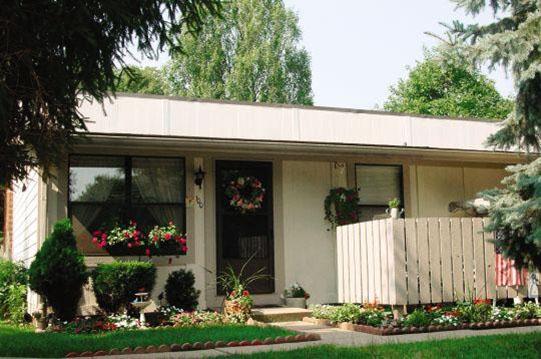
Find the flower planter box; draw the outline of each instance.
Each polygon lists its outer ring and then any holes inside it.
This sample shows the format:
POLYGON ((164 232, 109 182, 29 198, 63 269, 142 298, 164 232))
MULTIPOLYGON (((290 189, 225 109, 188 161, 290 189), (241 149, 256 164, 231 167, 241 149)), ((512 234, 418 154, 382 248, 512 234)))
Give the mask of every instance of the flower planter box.
POLYGON ((355 324, 346 322, 334 324, 327 320, 304 317, 303 321, 318 325, 324 325, 336 327, 345 330, 362 332, 369 334, 385 336, 390 335, 411 334, 420 333, 457 330, 464 330, 468 329, 472 330, 489 329, 514 327, 531 326, 541 325, 541 318, 533 319, 502 321, 496 321, 472 323, 465 323, 457 326, 447 325, 432 325, 425 327, 377 327, 355 324))
MULTIPOLYGON (((115 257, 120 256, 146 256, 146 247, 142 246, 129 248, 122 244, 121 245, 109 246, 105 248, 110 255, 115 257)), ((176 256, 185 255, 187 254, 182 251, 182 246, 174 241, 172 241, 159 247, 151 247, 151 256, 159 256, 172 255, 176 256)))

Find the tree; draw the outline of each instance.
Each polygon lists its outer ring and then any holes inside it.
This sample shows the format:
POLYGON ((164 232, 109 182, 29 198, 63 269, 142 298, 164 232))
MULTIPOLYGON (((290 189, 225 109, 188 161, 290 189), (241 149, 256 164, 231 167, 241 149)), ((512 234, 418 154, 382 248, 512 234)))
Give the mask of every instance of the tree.
MULTIPOLYGON (((541 151, 541 3, 537 0, 510 1, 506 0, 491 0, 487 6, 487 1, 469 0, 454 0, 469 13, 476 15, 488 7, 494 11, 495 21, 485 25, 477 24, 466 26, 458 22, 453 23, 451 29, 468 41, 465 49, 471 58, 479 63, 486 61, 492 66, 501 64, 512 72, 517 92, 514 109, 500 130, 488 138, 488 143, 498 148, 508 149, 513 147, 541 151)), ((541 270, 541 158, 527 164, 512 167, 508 169, 512 174, 503 181, 504 189, 488 191, 484 195, 492 202, 489 211, 491 225, 488 229, 497 231, 496 243, 502 250, 504 255, 515 260, 519 267, 535 267, 541 270)))
POLYGON ((123 58, 133 42, 143 54, 150 57, 170 43, 175 49, 180 43, 171 44, 170 34, 185 31, 196 31, 207 14, 216 15, 221 7, 219 0, 188 0, 168 1, 122 0, 108 1, 104 0, 48 1, 4 0, 0 17, 0 133, 0 187, 8 186, 12 180, 22 179, 27 176, 29 169, 38 166, 47 174, 51 166, 59 161, 73 142, 74 133, 86 130, 83 118, 77 109, 81 98, 92 97, 101 102, 110 90, 116 91, 116 68, 124 64, 123 58))
POLYGON ((441 46, 432 51, 426 51, 425 59, 410 70, 407 79, 399 81, 396 86, 390 87, 391 94, 383 108, 388 111, 432 115, 490 119, 503 119, 512 111, 512 101, 502 97, 494 87, 494 83, 477 69, 471 66, 455 52, 445 49, 441 46))
POLYGON ((116 86, 116 91, 121 92, 151 94, 162 95, 166 94, 166 86, 161 69, 153 67, 143 67, 129 66, 117 72, 118 82, 116 86))
POLYGON ((290 10, 285 7, 282 0, 239 0, 239 1, 225 3, 221 17, 207 17, 201 31, 194 35, 183 32, 175 38, 182 44, 183 52, 173 53, 172 58, 166 66, 166 78, 171 92, 176 95, 201 98, 224 99, 260 102, 289 103, 312 105, 310 58, 306 50, 299 45, 301 37, 297 16, 290 10))

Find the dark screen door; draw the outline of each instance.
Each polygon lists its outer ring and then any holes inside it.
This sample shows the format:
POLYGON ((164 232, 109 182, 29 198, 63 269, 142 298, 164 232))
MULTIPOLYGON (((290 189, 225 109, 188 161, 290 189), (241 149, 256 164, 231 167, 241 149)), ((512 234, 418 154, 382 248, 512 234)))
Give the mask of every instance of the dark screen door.
MULTIPOLYGON (((273 227, 272 180, 272 162, 224 161, 216 161, 216 168, 217 251, 217 258, 218 274, 230 265, 238 273, 243 265, 247 263, 243 275, 249 275, 261 269, 268 277, 254 282, 248 289, 253 293, 274 293, 274 260, 273 227), (240 177, 245 178, 249 177, 259 180, 265 190, 261 208, 244 212, 235 207, 230 205, 230 198, 226 193, 227 186, 240 177)), ((218 293, 223 294, 223 290, 218 286, 218 293)), ((249 197, 245 192, 240 194, 249 197)), ((245 189, 248 193, 250 189, 245 189)))

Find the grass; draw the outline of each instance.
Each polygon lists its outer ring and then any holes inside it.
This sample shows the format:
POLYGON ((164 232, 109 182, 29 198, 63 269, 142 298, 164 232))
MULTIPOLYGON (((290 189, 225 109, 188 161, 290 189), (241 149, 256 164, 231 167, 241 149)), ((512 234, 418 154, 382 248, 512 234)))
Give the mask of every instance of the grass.
POLYGON ((99 334, 35 333, 33 328, 27 327, 18 327, 0 323, 0 357, 63 357, 70 352, 94 351, 128 347, 168 344, 176 344, 212 341, 234 341, 260 339, 295 334, 290 331, 274 327, 260 327, 241 325, 232 325, 201 328, 161 328, 144 330, 118 331, 99 334))
POLYGON ((366 357, 371 358, 489 358, 519 358, 523 359, 532 358, 541 358, 541 331, 536 333, 480 336, 458 339, 450 339, 435 341, 429 341, 412 343, 375 345, 363 347, 339 347, 330 345, 309 347, 290 351, 275 351, 250 355, 234 356, 238 358, 277 358, 337 358, 341 359, 366 357))

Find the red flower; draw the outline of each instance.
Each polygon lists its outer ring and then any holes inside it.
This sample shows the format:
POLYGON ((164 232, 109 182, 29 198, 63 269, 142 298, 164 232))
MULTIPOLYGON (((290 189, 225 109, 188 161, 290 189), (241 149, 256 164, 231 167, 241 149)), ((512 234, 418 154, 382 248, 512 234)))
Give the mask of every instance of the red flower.
POLYGON ((170 221, 168 222, 169 226, 173 226, 174 225, 173 221, 170 221))
POLYGON ((165 235, 165 239, 168 240, 170 240, 172 235, 170 233, 166 233, 165 235))
POLYGON ((125 238, 129 238, 130 237, 130 233, 126 231, 125 233, 124 231, 124 236, 125 238))
POLYGON ((235 291, 231 291, 230 293, 230 297, 235 297, 236 293, 235 291))
POLYGON ((243 296, 246 297, 250 295, 249 291, 248 290, 244 290, 242 293, 243 296))
POLYGON ((182 245, 182 251, 183 253, 187 253, 188 249, 188 247, 184 245, 183 247, 182 245))
POLYGON ((97 237, 93 237, 92 240, 92 242, 96 244, 98 242, 98 238, 97 237))
POLYGON ((128 248, 132 248, 132 243, 129 243, 127 244, 128 248))
POLYGON ((153 240, 154 242, 158 242, 159 239, 157 235, 154 235, 153 240))
POLYGON ((181 238, 180 241, 180 245, 181 243, 184 247, 185 246, 187 242, 186 238, 181 238))
POLYGON ((93 236, 97 236, 96 237, 101 235, 101 231, 97 230, 93 231, 93 236))
POLYGON ((107 238, 107 234, 106 233, 102 233, 101 238, 104 240, 108 239, 107 238))
POLYGON ((151 256, 150 249, 148 248, 146 248, 145 253, 147 257, 150 257, 151 256))

